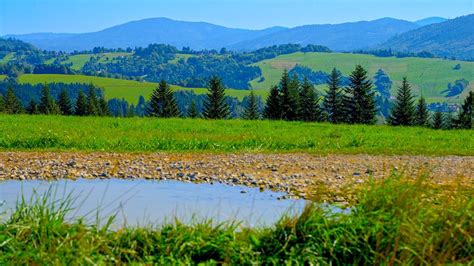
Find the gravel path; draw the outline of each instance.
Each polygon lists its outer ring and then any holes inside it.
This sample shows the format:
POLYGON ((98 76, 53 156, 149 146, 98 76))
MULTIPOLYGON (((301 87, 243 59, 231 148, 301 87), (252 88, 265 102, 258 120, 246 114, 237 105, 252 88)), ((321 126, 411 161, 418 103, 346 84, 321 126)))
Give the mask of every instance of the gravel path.
POLYGON ((62 153, 44 152, 2 152, 0 156, 0 180, 17 179, 102 178, 116 177, 123 178, 171 179, 191 182, 224 183, 232 185, 242 185, 287 192, 289 196, 296 196, 306 198, 316 196, 312 194, 320 188, 325 188, 323 200, 327 200, 343 202, 347 200, 341 192, 348 187, 366 182, 369 177, 380 178, 390 176, 394 171, 413 176, 423 173, 427 173, 433 182, 442 183, 457 177, 464 177, 470 185, 474 185, 474 157, 459 157, 455 156, 439 157, 411 156, 330 155, 323 156, 304 154, 185 154, 163 153, 145 154, 103 153, 80 153, 66 152, 62 153))

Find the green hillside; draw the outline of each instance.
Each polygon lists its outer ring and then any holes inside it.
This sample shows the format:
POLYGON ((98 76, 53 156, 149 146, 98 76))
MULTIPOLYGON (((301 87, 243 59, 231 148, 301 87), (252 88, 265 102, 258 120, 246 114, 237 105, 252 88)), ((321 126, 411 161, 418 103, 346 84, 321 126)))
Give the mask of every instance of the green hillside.
MULTIPOLYGON (((144 95, 147 99, 158 85, 157 83, 147 82, 141 82, 129 80, 118 79, 98 77, 94 76, 76 75, 48 74, 25 74, 20 76, 19 81, 21 83, 31 83, 31 84, 60 82, 65 83, 91 83, 98 87, 103 88, 106 98, 110 99, 113 98, 123 98, 132 103, 137 103, 140 95, 144 95)), ((241 99, 248 95, 249 91, 228 89, 227 91, 227 95, 241 99)), ((173 90, 191 90, 198 94, 206 93, 206 88, 188 88, 172 85, 173 90)), ((259 91, 259 95, 265 96, 267 91, 259 91)))
MULTIPOLYGON (((454 61, 438 59, 416 58, 377 57, 372 55, 356 54, 328 53, 303 53, 300 52, 291 54, 279 56, 275 58, 258 62, 255 65, 260 67, 265 78, 264 82, 258 82, 258 79, 251 82, 252 87, 258 90, 268 90, 272 85, 277 84, 283 70, 292 68, 297 64, 303 65, 309 67, 315 71, 319 70, 329 72, 335 67, 342 71, 343 75, 348 75, 354 68, 355 64, 360 64, 368 69, 369 75, 373 76, 379 68, 383 69, 390 77, 393 82, 392 91, 394 94, 403 77, 407 76, 413 87, 416 94, 422 93, 429 101, 450 102, 458 102, 467 95, 469 90, 474 90, 474 62, 454 61), (457 79, 466 78, 470 84, 468 89, 460 97, 446 98, 440 92, 445 90, 449 82, 454 83, 457 79), (453 68, 456 64, 460 64, 461 69, 455 71, 453 68)), ((326 86, 323 85, 318 87, 320 90, 326 86)))
MULTIPOLYGON (((71 68, 75 70, 79 70, 93 57, 100 57, 99 62, 104 63, 106 63, 112 61, 116 58, 118 57, 127 56, 131 55, 131 53, 124 53, 126 52, 121 53, 115 52, 116 53, 112 53, 90 54, 80 54, 69 56, 67 60, 63 61, 64 64, 72 64, 71 68)), ((45 62, 47 64, 51 64, 54 62, 55 58, 53 58, 45 62)))

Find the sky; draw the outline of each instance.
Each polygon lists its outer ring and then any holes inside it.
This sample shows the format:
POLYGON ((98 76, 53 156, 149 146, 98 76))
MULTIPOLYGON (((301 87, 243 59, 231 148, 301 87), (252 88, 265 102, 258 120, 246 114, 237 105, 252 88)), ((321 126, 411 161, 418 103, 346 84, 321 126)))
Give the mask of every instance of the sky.
POLYGON ((38 32, 61 32, 74 33, 98 31, 108 27, 134 20, 156 17, 166 17, 178 20, 193 21, 203 21, 230 27, 256 29, 274 26, 281 26, 292 27, 301 25, 312 24, 338 23, 365 20, 371 20, 384 17, 391 17, 413 21, 427 17, 436 16, 450 18, 474 13, 474 0, 0 0, 0 35, 11 34, 20 34, 38 32))

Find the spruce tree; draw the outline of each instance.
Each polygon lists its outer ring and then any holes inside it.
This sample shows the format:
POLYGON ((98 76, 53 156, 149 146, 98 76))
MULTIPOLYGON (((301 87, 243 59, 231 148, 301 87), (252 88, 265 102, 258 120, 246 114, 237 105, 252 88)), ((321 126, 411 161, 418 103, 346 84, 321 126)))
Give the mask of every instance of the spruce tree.
POLYGON ((432 120, 431 127, 434 129, 440 129, 444 128, 444 116, 442 112, 438 111, 436 111, 433 117, 433 122, 432 120))
POLYGON ((61 111, 61 114, 66 115, 72 115, 73 113, 73 109, 70 97, 65 89, 62 89, 60 93, 58 99, 58 104, 61 111))
POLYGON ((124 116, 129 117, 134 117, 136 115, 135 108, 134 104, 131 104, 126 111, 126 115, 124 116))
POLYGON ((265 107, 264 112, 264 118, 272 120, 275 120, 282 119, 281 103, 280 98, 280 94, 279 90, 277 86, 273 86, 270 90, 269 95, 267 98, 265 107))
POLYGON ((0 113, 3 113, 5 111, 4 100, 1 94, 0 95, 0 113))
POLYGON ((188 109, 187 113, 187 117, 192 118, 198 118, 200 116, 199 113, 198 109, 197 108, 196 103, 193 99, 190 106, 188 109))
POLYGON ((328 121, 332 123, 339 123, 344 121, 344 114, 343 97, 341 87, 341 75, 339 71, 334 67, 328 79, 328 90, 326 91, 326 95, 323 104, 325 113, 326 111, 328 121))
POLYGON ((422 97, 420 97, 420 98, 418 101, 415 112, 415 125, 420 126, 427 126, 429 123, 429 114, 426 102, 424 98, 422 97))
POLYGON ((85 95, 83 91, 81 89, 78 94, 78 96, 76 100, 75 113, 75 115, 82 116, 86 116, 87 114, 87 100, 85 95))
POLYGON ((299 98, 300 98, 300 114, 299 116, 301 120, 309 122, 318 121, 322 121, 322 113, 321 109, 319 105, 319 97, 315 91, 314 87, 306 77, 302 85, 299 98))
POLYGON ((399 88, 393 107, 391 111, 391 114, 388 120, 391 125, 398 126, 409 126, 415 124, 415 109, 413 97, 410 84, 408 82, 406 77, 404 77, 402 83, 402 84, 399 88))
POLYGON ((297 120, 299 115, 299 97, 298 93, 299 87, 299 83, 297 77, 290 78, 287 70, 285 70, 280 81, 281 105, 282 118, 285 120, 297 120))
POLYGON ((100 116, 111 116, 111 114, 107 101, 102 97, 100 97, 98 101, 99 113, 100 116))
POLYGON ((205 118, 210 119, 223 119, 227 118, 230 114, 229 107, 225 100, 225 89, 219 77, 214 76, 209 80, 208 91, 204 105, 204 111, 203 113, 205 118))
POLYGON ((159 87, 154 90, 151 97, 150 102, 147 108, 147 116, 162 117, 168 118, 173 117, 181 116, 175 99, 172 91, 166 81, 162 80, 159 85, 159 87))
POLYGON ((99 115, 99 103, 98 98, 96 94, 96 89, 91 83, 88 90, 88 92, 87 96, 86 115, 92 116, 96 116, 99 115))
POLYGON ((32 99, 29 103, 26 109, 27 113, 31 115, 35 115, 40 114, 38 105, 36 101, 32 99))
POLYGON ((18 114, 23 113, 23 107, 21 103, 16 96, 12 88, 13 87, 8 87, 7 91, 3 98, 3 111, 8 114, 18 114))
POLYGON ((345 90, 345 94, 343 98, 343 102, 345 111, 345 115, 348 123, 357 124, 374 124, 376 121, 376 107, 372 82, 368 79, 366 70, 361 65, 357 65, 355 69, 350 76, 350 84, 345 90))
POLYGON ((474 121, 474 92, 470 91, 463 104, 460 109, 460 111, 457 120, 455 121, 456 127, 464 129, 472 129, 474 126, 473 127, 474 121))
POLYGON ((40 102, 38 107, 41 114, 52 115, 60 114, 60 110, 59 107, 50 93, 49 88, 47 84, 46 83, 43 87, 41 95, 40 102))
POLYGON ((258 109, 258 105, 256 96, 255 95, 253 90, 251 90, 248 98, 248 102, 242 116, 243 119, 251 120, 255 120, 260 119, 260 113, 258 109))

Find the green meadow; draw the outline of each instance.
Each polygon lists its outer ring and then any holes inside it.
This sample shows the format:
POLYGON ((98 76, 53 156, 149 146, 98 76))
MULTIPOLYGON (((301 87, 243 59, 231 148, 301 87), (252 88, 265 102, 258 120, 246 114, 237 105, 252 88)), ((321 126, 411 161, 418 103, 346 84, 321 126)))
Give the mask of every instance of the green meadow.
MULTIPOLYGON (((305 53, 300 52, 286 55, 282 55, 272 59, 262 61, 254 64, 261 68, 265 79, 262 83, 255 80, 251 82, 252 87, 258 90, 267 90, 273 85, 277 84, 284 69, 291 69, 297 64, 304 65, 316 71, 330 72, 335 66, 347 77, 354 68, 356 64, 360 64, 368 70, 369 76, 373 76, 378 69, 383 69, 389 76, 393 82, 392 89, 392 94, 395 94, 398 87, 401 84, 402 78, 406 76, 412 85, 415 94, 419 95, 423 94, 430 102, 459 102, 466 97, 468 91, 474 89, 474 62, 456 61, 438 59, 420 58, 413 58, 377 57, 372 55, 335 53, 305 53), (447 98, 443 97, 441 92, 446 89, 449 82, 453 84, 456 80, 466 78, 469 82, 469 88, 460 97, 447 98), (461 69, 455 70, 452 68, 457 64, 461 64, 461 69)), ((320 90, 325 88, 325 86, 317 86, 320 90)))
POLYGON ((246 152, 305 152, 317 154, 428 155, 474 155, 474 130, 453 130, 447 131, 413 127, 406 128, 402 127, 351 125, 335 125, 323 123, 315 123, 272 121, 177 119, 84 117, 11 115, 0 115, 0 150, 8 151, 27 150, 82 151, 152 152, 160 151, 181 152, 215 152, 219 153, 246 152))
MULTIPOLYGON (((19 82, 22 83, 38 84, 43 83, 91 83, 104 90, 105 96, 108 99, 116 98, 120 99, 124 98, 131 103, 137 103, 140 95, 141 95, 148 99, 153 91, 158 85, 158 83, 148 82, 142 82, 130 80, 108 78, 92 76, 80 75, 47 74, 24 74, 19 77, 19 82)), ((227 89, 226 92, 228 96, 235 97, 241 99, 249 94, 249 90, 241 90, 227 89)), ((207 88, 187 88, 175 85, 171 85, 172 89, 177 91, 182 90, 194 91, 197 94, 203 94, 207 92, 207 88)), ((267 91, 258 91, 258 95, 266 98, 267 91)))

